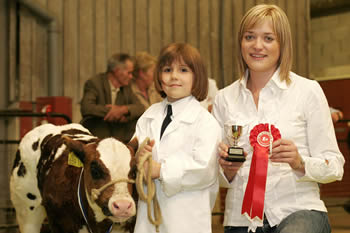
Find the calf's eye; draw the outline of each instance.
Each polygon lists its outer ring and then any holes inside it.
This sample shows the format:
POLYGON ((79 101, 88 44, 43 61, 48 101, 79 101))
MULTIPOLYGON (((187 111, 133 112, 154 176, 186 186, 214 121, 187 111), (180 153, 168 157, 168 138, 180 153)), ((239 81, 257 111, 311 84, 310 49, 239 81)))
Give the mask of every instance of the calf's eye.
POLYGON ((105 174, 102 168, 97 161, 92 161, 90 167, 91 171, 91 175, 93 179, 97 180, 98 179, 103 179, 105 176, 105 174))

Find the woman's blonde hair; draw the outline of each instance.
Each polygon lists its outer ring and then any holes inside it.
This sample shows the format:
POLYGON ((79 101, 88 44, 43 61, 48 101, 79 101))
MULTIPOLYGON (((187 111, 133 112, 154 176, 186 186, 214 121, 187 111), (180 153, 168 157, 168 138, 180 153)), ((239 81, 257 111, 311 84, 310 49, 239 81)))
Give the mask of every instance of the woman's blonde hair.
POLYGON ((253 7, 244 15, 241 21, 238 36, 238 47, 239 47, 237 55, 238 55, 238 73, 240 79, 244 77, 245 72, 248 67, 242 56, 241 45, 243 37, 245 32, 264 20, 270 20, 272 24, 275 35, 276 33, 277 40, 280 46, 280 56, 278 61, 278 65, 280 68, 280 75, 281 81, 285 81, 288 85, 290 82, 289 73, 292 67, 293 54, 292 43, 292 39, 290 25, 287 17, 284 11, 276 5, 271 5, 261 4, 253 7))
POLYGON ((139 71, 145 72, 154 65, 156 64, 157 60, 155 57, 144 51, 136 53, 136 54, 134 58, 134 69, 133 74, 135 78, 138 78, 139 74, 139 71))
POLYGON ((178 61, 178 62, 182 61, 190 68, 193 73, 193 81, 191 94, 199 101, 203 100, 207 97, 208 91, 208 78, 206 68, 204 62, 201 57, 197 49, 186 43, 171 43, 165 47, 161 50, 155 70, 154 75, 155 86, 157 90, 163 98, 166 97, 166 93, 163 90, 161 85, 162 81, 162 70, 164 66, 171 66, 173 62, 178 61))

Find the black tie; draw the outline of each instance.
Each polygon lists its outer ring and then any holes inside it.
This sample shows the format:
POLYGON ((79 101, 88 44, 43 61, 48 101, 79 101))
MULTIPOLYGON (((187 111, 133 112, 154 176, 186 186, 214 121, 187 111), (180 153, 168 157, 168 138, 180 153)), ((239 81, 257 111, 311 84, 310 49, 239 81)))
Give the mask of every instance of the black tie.
POLYGON ((171 121, 172 109, 171 105, 168 105, 167 108, 167 113, 166 117, 165 117, 161 127, 161 131, 160 138, 161 138, 166 128, 170 123, 171 121))

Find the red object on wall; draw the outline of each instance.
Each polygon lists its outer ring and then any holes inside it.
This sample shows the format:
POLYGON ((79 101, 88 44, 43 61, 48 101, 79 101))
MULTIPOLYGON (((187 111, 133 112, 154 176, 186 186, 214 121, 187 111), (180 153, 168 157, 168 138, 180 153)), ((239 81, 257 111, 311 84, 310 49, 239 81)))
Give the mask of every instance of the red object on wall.
POLYGON ((46 113, 49 115, 48 116, 40 119, 38 123, 38 125, 42 124, 43 123, 51 123, 55 125, 63 125, 68 123, 65 119, 57 117, 50 117, 50 112, 58 113, 67 115, 71 120, 72 118, 72 100, 70 97, 60 96, 50 96, 48 97, 37 97, 36 102, 36 106, 37 112, 42 113, 46 113))
MULTIPOLYGON (((21 138, 28 132, 33 128, 33 122, 32 117, 21 117, 20 119, 19 117, 20 127, 20 138, 21 138)), ((28 101, 20 101, 19 104, 19 109, 22 111, 26 111, 31 112, 33 111, 33 107, 32 102, 28 101)))

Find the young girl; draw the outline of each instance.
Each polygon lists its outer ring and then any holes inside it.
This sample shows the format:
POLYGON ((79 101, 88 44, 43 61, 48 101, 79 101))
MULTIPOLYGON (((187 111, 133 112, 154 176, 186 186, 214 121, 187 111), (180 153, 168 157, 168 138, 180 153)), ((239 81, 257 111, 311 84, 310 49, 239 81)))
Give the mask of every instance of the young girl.
MULTIPOLYGON (((214 204, 218 188, 217 176, 218 166, 216 157, 218 144, 221 139, 221 130, 217 122, 207 110, 200 105, 199 101, 205 100, 208 90, 208 80, 205 67, 198 51, 186 43, 174 43, 167 46, 161 51, 155 71, 155 85, 158 92, 165 98, 162 102, 154 104, 141 116, 137 123, 135 135, 141 143, 147 136, 152 139, 151 143, 146 147, 148 151, 152 151, 153 160, 151 173, 156 185, 156 194, 162 214, 162 223, 159 227, 159 233, 183 233, 188 232, 211 233, 211 211, 214 204), (171 115, 168 126, 162 126, 167 115, 171 115), (164 131, 161 136, 162 127, 164 131)), ((139 200, 135 233, 149 233, 156 232, 155 227, 148 221, 146 202, 139 200)))

